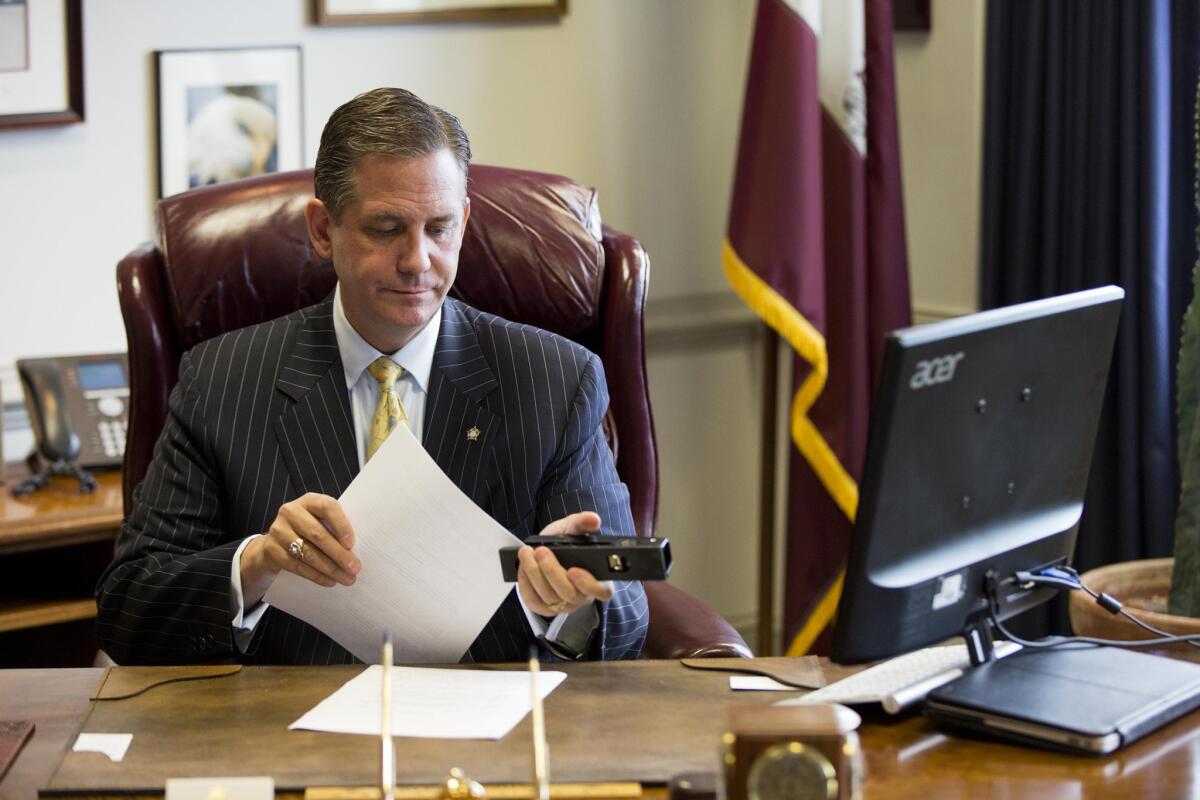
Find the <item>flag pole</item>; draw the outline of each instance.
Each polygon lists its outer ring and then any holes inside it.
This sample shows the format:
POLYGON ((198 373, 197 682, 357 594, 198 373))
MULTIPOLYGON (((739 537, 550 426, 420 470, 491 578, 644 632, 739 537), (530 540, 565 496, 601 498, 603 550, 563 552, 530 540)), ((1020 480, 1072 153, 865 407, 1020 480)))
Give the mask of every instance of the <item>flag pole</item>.
POLYGON ((774 656, 774 631, 775 519, 776 494, 777 400, 779 337, 769 326, 763 325, 764 333, 763 360, 760 479, 759 546, 758 656, 774 656))

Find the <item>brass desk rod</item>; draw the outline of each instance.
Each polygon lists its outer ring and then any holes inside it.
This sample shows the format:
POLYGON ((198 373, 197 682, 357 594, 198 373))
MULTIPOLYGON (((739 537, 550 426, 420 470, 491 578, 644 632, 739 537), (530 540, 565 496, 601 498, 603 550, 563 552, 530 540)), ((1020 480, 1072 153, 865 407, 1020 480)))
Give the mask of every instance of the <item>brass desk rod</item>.
MULTIPOLYGON (((638 800, 644 796, 641 784, 636 782, 613 782, 609 783, 571 783, 549 784, 549 800, 638 800)), ((381 790, 377 787, 311 787, 304 792, 305 800, 381 800, 381 790)), ((535 790, 528 784, 493 784, 486 787, 488 800, 536 800, 535 790)), ((395 800, 438 800, 445 788, 441 785, 393 787, 395 800)))
POLYGON ((392 710, 392 681, 391 669, 393 662, 393 639, 391 631, 387 631, 384 635, 382 647, 381 669, 382 675, 381 724, 381 764, 380 787, 383 800, 395 800, 395 751, 392 738, 391 714, 392 710))
POLYGON ((536 800, 550 800, 548 769, 548 748, 542 699, 538 690, 539 663, 536 648, 532 648, 529 663, 533 750, 532 766, 533 764, 532 786, 536 788, 536 800))

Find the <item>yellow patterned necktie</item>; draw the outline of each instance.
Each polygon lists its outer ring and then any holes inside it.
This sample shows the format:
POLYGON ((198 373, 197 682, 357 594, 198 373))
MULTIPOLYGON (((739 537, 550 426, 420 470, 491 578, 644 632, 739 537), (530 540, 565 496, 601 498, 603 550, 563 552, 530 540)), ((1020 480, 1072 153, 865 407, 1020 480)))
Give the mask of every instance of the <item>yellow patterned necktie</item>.
POLYGON ((402 421, 407 426, 409 422, 395 385, 403 373, 403 368, 386 356, 380 356, 368 366, 367 370, 378 383, 380 388, 380 395, 370 427, 367 450, 367 460, 371 458, 383 443, 394 428, 402 421))

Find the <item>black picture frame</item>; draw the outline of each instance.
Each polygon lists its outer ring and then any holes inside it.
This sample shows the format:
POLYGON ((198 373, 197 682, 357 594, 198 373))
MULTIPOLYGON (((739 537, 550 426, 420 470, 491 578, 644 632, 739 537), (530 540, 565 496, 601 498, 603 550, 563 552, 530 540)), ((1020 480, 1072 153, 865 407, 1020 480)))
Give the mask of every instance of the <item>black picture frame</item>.
POLYGON ((479 22, 545 20, 559 18, 567 13, 569 0, 512 0, 504 6, 482 5, 472 0, 422 0, 427 7, 420 10, 399 10, 401 6, 412 6, 409 2, 397 3, 395 9, 386 9, 386 3, 376 2, 369 8, 354 5, 353 0, 313 0, 315 23, 320 25, 415 24, 437 22, 479 22))
MULTIPOLYGON (((59 91, 62 76, 66 77, 61 104, 47 111, 41 102, 33 103, 20 99, 0 103, 0 128, 10 128, 80 123, 84 121, 84 93, 82 15, 82 0, 61 0, 63 12, 60 20, 44 23, 42 14, 31 14, 34 0, 28 0, 20 5, 24 16, 26 46, 32 38, 62 43, 61 52, 52 49, 49 62, 27 61, 23 69, 0 70, 0 89, 21 89, 25 91, 1 91, 4 96, 29 97, 32 92, 43 98, 47 93, 59 91)), ((38 12, 49 7, 43 3, 38 12)))

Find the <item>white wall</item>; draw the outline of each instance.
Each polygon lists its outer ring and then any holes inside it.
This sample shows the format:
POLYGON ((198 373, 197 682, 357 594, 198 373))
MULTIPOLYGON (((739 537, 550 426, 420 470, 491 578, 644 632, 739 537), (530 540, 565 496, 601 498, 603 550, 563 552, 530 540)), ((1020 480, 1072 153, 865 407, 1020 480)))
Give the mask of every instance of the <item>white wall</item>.
POLYGON ((978 308, 978 263, 985 0, 933 0, 931 32, 901 32, 896 35, 895 50, 905 204, 913 301, 918 321, 962 314, 978 308))
MULTIPOLYGON (((599 188, 604 221, 641 237, 652 257, 649 367, 658 425, 662 475, 660 530, 675 542, 676 583, 699 594, 737 623, 753 620, 757 409, 756 341, 725 284, 719 265, 755 0, 571 0, 568 16, 554 23, 317 27, 308 23, 309 0, 95 0, 84 4, 86 121, 83 125, 0 132, 0 225, 5 237, 0 272, 0 382, 10 403, 20 397, 11 368, 15 357, 125 349, 115 292, 114 265, 129 249, 152 236, 151 215, 157 189, 153 80, 154 50, 294 44, 303 46, 306 163, 311 163, 329 111, 358 92, 381 85, 401 85, 458 114, 471 134, 476 161, 563 173, 599 188), (707 331, 705 303, 714 301, 736 324, 707 331)), ((20 458, 30 438, 9 432, 5 457, 20 458)))
POLYGON ((151 235, 150 216, 156 189, 153 101, 153 50, 301 43, 305 62, 305 150, 311 163, 323 122, 334 107, 359 91, 385 84, 405 86, 460 115, 474 140, 477 161, 563 172, 600 188, 605 221, 640 234, 655 257, 655 296, 725 290, 714 259, 722 236, 752 9, 750 0, 577 0, 561 23, 538 24, 317 27, 307 24, 305 0, 211 0, 110 0, 85 4, 86 124, 0 133, 0 215, 6 231, 0 304, 0 365, 9 365, 15 356, 123 348, 124 340, 114 296, 113 267, 126 251, 151 235), (31 338, 27 317, 35 314, 52 321, 31 338))

